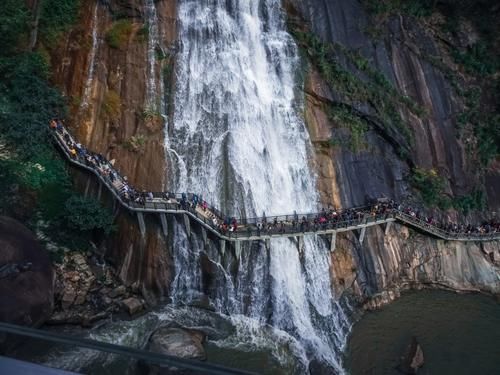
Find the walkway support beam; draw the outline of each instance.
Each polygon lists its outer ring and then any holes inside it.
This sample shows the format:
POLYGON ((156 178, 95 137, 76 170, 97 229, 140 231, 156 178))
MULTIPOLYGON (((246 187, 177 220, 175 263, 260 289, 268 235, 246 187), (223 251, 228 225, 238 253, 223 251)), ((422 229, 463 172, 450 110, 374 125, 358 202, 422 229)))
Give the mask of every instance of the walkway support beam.
POLYGON ((184 219, 184 223, 186 232, 189 238, 191 237, 191 233, 190 222, 189 218, 187 214, 185 214, 183 215, 184 219))
POLYGON ((165 213, 160 213, 160 217, 162 228, 163 233, 166 239, 168 236, 168 227, 166 215, 165 213))
POLYGON ((203 244, 206 245, 207 245, 208 241, 207 240, 207 234, 206 230, 202 225, 201 231, 202 229, 202 234, 203 244))
POLYGON ((333 234, 332 232, 330 247, 330 252, 334 252, 336 247, 336 237, 337 233, 335 231, 333 234))
POLYGON ((360 244, 362 244, 365 236, 366 231, 366 227, 362 227, 360 232, 359 239, 360 244))
POLYGON ((101 200, 102 192, 102 183, 99 179, 99 183, 97 195, 97 200, 99 201, 101 200))
POLYGON ((222 239, 220 241, 220 246, 221 254, 223 257, 225 253, 226 241, 222 239))
POLYGON ((241 241, 237 240, 236 242, 235 240, 235 255, 238 261, 240 259, 241 255, 241 241))
POLYGON ((145 236, 146 232, 146 226, 143 213, 141 212, 137 212, 137 216, 140 230, 142 236, 145 236))
POLYGON ((388 221, 390 222, 387 222, 385 226, 385 230, 384 232, 385 236, 387 236, 392 225, 392 221, 388 221))
POLYGON ((304 236, 298 236, 297 240, 298 244, 298 249, 299 253, 303 253, 302 252, 304 249, 304 236))

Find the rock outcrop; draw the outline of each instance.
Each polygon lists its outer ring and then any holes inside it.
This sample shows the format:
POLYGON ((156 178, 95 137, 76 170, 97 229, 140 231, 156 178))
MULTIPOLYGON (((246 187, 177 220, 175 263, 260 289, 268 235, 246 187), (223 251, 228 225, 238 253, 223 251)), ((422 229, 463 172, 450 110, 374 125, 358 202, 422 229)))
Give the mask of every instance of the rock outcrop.
MULTIPOLYGON (((379 126, 371 126, 364 134, 367 147, 354 151, 346 147, 329 147, 332 136, 342 132, 328 114, 328 107, 334 103, 343 103, 343 93, 333 91, 311 63, 305 82, 305 117, 315 151, 314 162, 318 176, 318 186, 323 203, 341 207, 351 207, 365 204, 367 198, 386 196, 402 201, 412 196, 408 176, 414 166, 437 170, 446 180, 446 192, 451 196, 467 194, 477 186, 482 177, 478 175, 477 161, 467 153, 467 145, 459 138, 455 115, 463 110, 463 100, 457 96, 444 72, 433 63, 431 56, 438 56, 446 63, 452 63, 442 45, 443 41, 430 26, 424 27, 407 16, 392 17, 387 22, 373 25, 361 2, 345 0, 287 0, 285 4, 292 18, 301 22, 324 41, 341 45, 360 54, 372 68, 383 73, 399 92, 409 97, 426 112, 426 116, 417 116, 403 108, 398 109, 404 123, 414 135, 410 153, 402 157, 393 141, 401 136, 379 126), (377 27, 378 35, 369 32, 371 26, 377 27)), ((366 308, 375 308, 397 297, 402 289, 429 286, 465 291, 483 291, 491 293, 500 293, 499 243, 476 244, 441 241, 421 235, 396 224, 386 237, 382 228, 368 228, 364 243, 360 245, 354 234, 339 235, 331 263, 332 287, 338 295, 348 290, 364 301, 366 308)), ((495 162, 483 176, 489 209, 488 216, 500 208, 497 185, 500 170, 495 162)), ((373 115, 373 103, 353 102, 354 109, 368 118, 373 115)), ((348 60, 340 57, 338 62, 355 76, 365 79, 348 60)), ((455 210, 434 213, 456 221, 458 214, 455 210)), ((472 221, 481 221, 481 215, 468 217, 472 221)))
POLYGON ((46 323, 51 325, 68 324, 73 324, 85 326, 90 326, 99 320, 105 319, 113 313, 125 312, 132 316, 144 309, 145 303, 139 295, 138 285, 128 288, 122 284, 112 268, 98 262, 97 258, 90 253, 71 252, 64 255, 61 263, 56 265, 55 312, 46 323))
POLYGON ((412 339, 406 350, 404 354, 401 358, 401 362, 398 368, 401 373, 405 374, 416 374, 420 368, 424 365, 424 358, 423 351, 416 338, 412 336, 412 339))
POLYGON ((52 314, 54 288, 53 284, 54 274, 48 253, 41 247, 33 233, 22 224, 11 218, 0 216, 0 321, 37 327, 43 324, 52 314))
MULTIPOLYGON (((176 0, 154 0, 157 12, 159 40, 151 56, 148 39, 152 22, 146 1, 132 0, 86 0, 81 2, 79 22, 60 44, 50 51, 51 63, 55 83, 70 100, 70 116, 66 123, 82 143, 90 149, 103 155, 109 160, 115 160, 117 169, 136 187, 150 191, 164 191, 166 164, 164 154, 164 122, 148 96, 148 80, 159 100, 159 88, 164 87, 164 95, 167 101, 172 78, 168 73, 173 70, 176 34, 176 0), (120 21, 122 29, 115 29, 123 43, 114 46, 109 41, 109 34, 120 21), (155 77, 150 76, 150 59, 154 59, 155 77), (95 31, 97 44, 92 40, 95 31)), ((136 218, 125 211, 116 210, 118 232, 109 238, 106 257, 119 271, 120 278, 128 286, 135 284, 152 304, 167 294, 172 274, 172 261, 165 239, 161 234, 159 219, 146 216, 147 232, 144 236, 140 233, 136 218)), ((96 180, 87 174, 74 171, 75 181, 86 195, 98 196, 112 209, 113 203, 105 193, 101 198, 96 180)), ((72 295, 69 290, 68 303, 72 295)))
MULTIPOLYGON (((201 360, 206 360, 206 354, 203 345, 206 335, 201 331, 184 328, 172 322, 167 326, 161 327, 153 332, 149 339, 146 349, 153 352, 186 359, 201 360)), ((161 367, 154 365, 146 365, 141 362, 140 366, 147 369, 149 375, 166 374, 189 374, 193 372, 182 370, 172 367, 161 367)))

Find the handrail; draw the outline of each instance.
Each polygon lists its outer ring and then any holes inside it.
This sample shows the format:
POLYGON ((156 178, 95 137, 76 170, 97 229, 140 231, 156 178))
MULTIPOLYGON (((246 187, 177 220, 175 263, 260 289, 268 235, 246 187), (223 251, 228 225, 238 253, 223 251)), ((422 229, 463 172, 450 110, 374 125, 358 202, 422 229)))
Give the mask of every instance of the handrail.
POLYGON ((238 369, 230 368, 220 365, 188 359, 181 358, 169 355, 114 344, 83 338, 69 336, 43 330, 1 322, 0 323, 0 333, 5 333, 38 339, 54 343, 74 346, 127 357, 145 361, 146 363, 164 366, 170 366, 193 371, 203 374, 225 375, 234 374, 255 374, 252 372, 238 369))
POLYGON ((500 239, 500 231, 496 230, 490 233, 470 233, 446 231, 415 216, 408 214, 392 205, 375 204, 339 210, 335 212, 334 218, 326 219, 327 215, 332 214, 324 211, 317 213, 290 214, 265 217, 242 218, 238 219, 224 215, 216 208, 201 200, 201 196, 191 193, 156 192, 148 193, 149 197, 140 196, 133 201, 126 191, 136 192, 127 182, 113 167, 110 162, 100 155, 85 151, 83 156, 74 150, 76 143, 65 127, 59 126, 52 134, 55 141, 70 163, 74 164, 91 172, 97 176, 100 182, 106 186, 123 207, 131 211, 136 212, 175 214, 185 214, 222 239, 230 241, 260 239, 289 236, 297 236, 314 233, 323 234, 358 229, 363 227, 385 223, 396 220, 403 224, 413 226, 444 240, 471 241, 488 241, 500 239), (237 222, 235 231, 222 230, 220 223, 224 222, 237 222), (197 201, 205 207, 202 214, 190 202, 197 201), (125 187, 125 191, 120 191, 113 181, 125 187), (98 160, 90 164, 85 157, 98 160), (103 170, 107 170, 108 176, 105 176, 103 170), (114 180, 109 175, 114 175, 114 180))

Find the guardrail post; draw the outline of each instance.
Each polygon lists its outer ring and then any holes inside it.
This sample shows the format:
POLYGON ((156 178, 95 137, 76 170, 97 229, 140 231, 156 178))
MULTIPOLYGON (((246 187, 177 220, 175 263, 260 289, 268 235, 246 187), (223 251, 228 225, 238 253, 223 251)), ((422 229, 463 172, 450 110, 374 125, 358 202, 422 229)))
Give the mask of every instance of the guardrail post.
POLYGON ((191 238, 191 233, 190 222, 189 218, 187 214, 184 214, 184 221, 186 232, 189 238, 190 236, 191 238))
POLYGON ((334 251, 336 247, 336 234, 338 233, 334 232, 333 232, 331 237, 330 252, 334 252, 334 251))
POLYGON ((160 216, 162 228, 163 233, 166 239, 168 236, 168 228, 166 215, 165 213, 161 213, 159 214, 160 216))
POLYGON ((220 246, 221 254, 223 257, 225 253, 226 241, 222 239, 220 241, 220 246))
POLYGON ((137 212, 137 216, 140 229, 141 235, 144 236, 146 232, 146 227, 143 214, 142 212, 137 212))
POLYGON ((206 245, 208 241, 207 240, 207 234, 206 230, 204 226, 203 225, 201 229, 202 231, 202 236, 204 245, 206 245))
POLYGON ((367 227, 363 227, 360 232, 359 239, 360 244, 362 244, 365 236, 366 228, 367 227))
POLYGON ((392 221, 390 221, 386 223, 384 234, 387 235, 388 235, 388 233, 391 227, 392 223, 392 221))
POLYGON ((235 241, 235 255, 238 260, 240 259, 241 253, 241 241, 237 241, 239 240, 235 241))

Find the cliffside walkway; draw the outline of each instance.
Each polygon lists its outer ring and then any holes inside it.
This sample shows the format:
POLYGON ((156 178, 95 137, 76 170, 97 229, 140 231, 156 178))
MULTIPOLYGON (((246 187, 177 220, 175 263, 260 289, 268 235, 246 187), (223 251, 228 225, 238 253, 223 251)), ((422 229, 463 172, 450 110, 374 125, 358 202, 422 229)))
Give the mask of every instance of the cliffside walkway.
POLYGON ((279 237, 289 237, 296 238, 299 250, 302 250, 303 235, 326 235, 331 237, 331 251, 335 250, 336 232, 357 231, 360 244, 365 236, 366 228, 378 225, 385 225, 385 231, 387 235, 391 225, 395 221, 441 239, 453 241, 491 241, 500 239, 500 229, 496 226, 460 232, 457 227, 446 230, 419 218, 412 212, 405 211, 393 203, 379 203, 368 206, 351 208, 335 212, 335 219, 326 219, 327 212, 252 218, 223 219, 227 217, 215 208, 209 206, 196 195, 189 193, 180 194, 167 192, 151 193, 137 193, 114 168, 111 163, 100 155, 88 151, 74 140, 64 127, 60 125, 52 132, 54 140, 69 162, 96 175, 99 181, 98 199, 100 199, 103 185, 107 188, 118 202, 128 210, 136 214, 141 232, 144 236, 146 229, 144 214, 155 214, 159 216, 164 236, 168 235, 167 215, 178 215, 183 217, 186 232, 191 236, 191 222, 198 223, 202 230, 203 240, 207 242, 207 232, 213 233, 221 242, 221 248, 224 252, 226 241, 233 242, 238 256, 240 252, 241 241, 268 240, 279 237))

